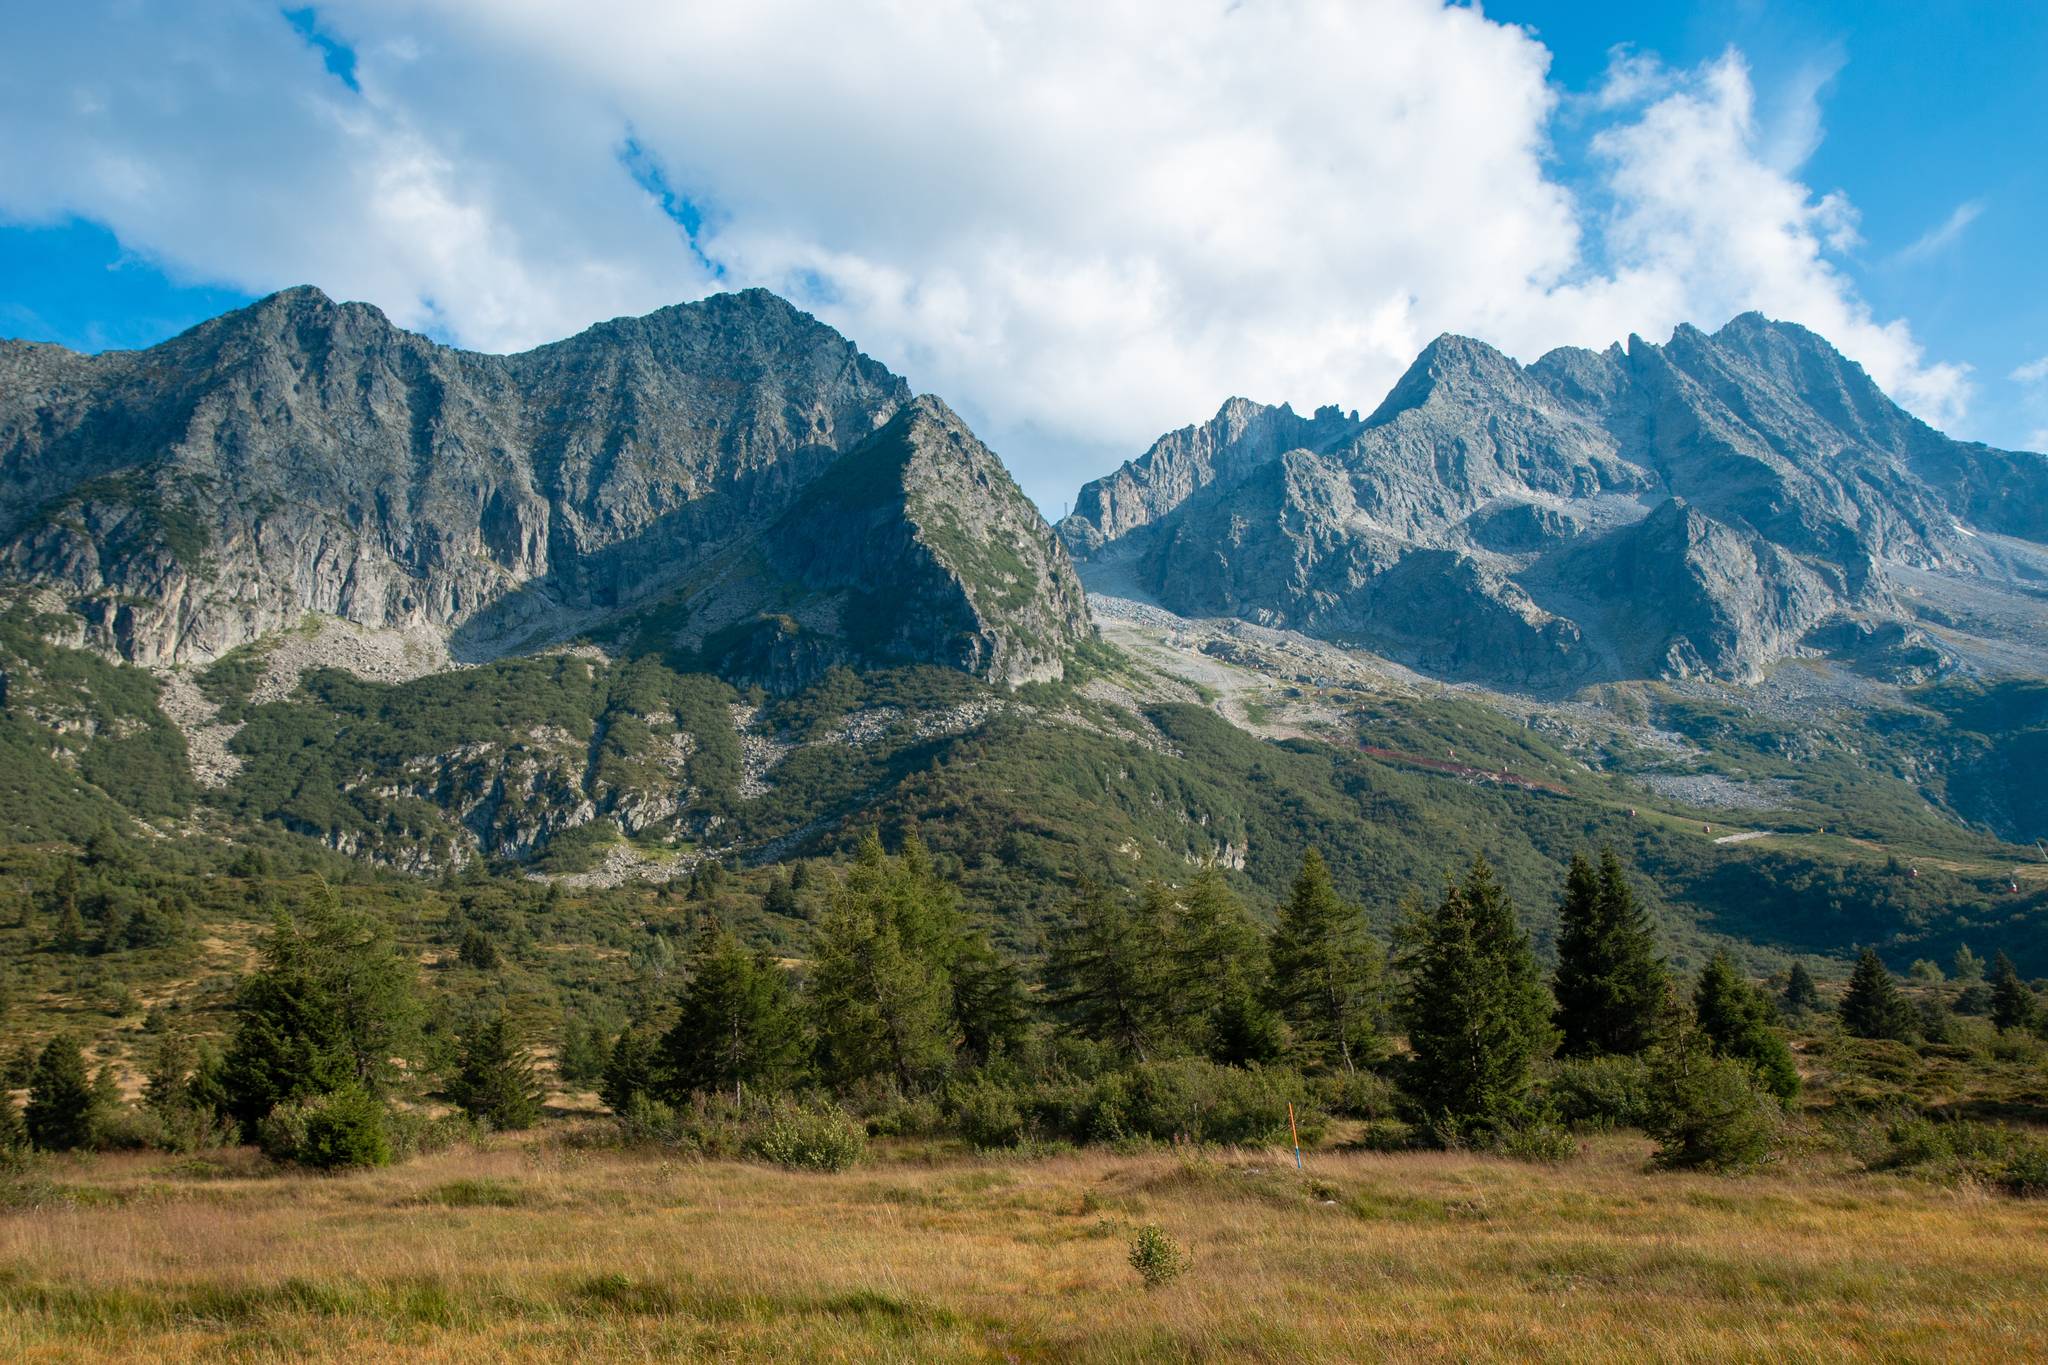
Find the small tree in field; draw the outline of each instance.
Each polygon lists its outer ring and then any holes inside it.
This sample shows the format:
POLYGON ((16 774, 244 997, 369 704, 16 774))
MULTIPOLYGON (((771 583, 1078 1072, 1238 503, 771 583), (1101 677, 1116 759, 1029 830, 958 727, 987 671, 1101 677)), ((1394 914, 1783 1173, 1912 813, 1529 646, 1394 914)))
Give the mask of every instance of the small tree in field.
POLYGON ((1993 1024, 2001 1030, 2025 1030, 2033 1027, 2039 1012, 2038 1002, 2033 992, 2020 978, 2013 962, 2005 952, 1999 950, 1994 959, 1991 975, 1991 999, 1990 1016, 1993 1024))
POLYGON ((1861 952, 1839 1011, 1843 1026, 1852 1035, 1864 1038, 1910 1041, 1915 1033, 1916 1013, 1905 999, 1874 950, 1867 948, 1861 952))
POLYGON ((709 929, 695 953, 690 982, 682 993, 680 1015, 660 1045, 668 1079, 676 1091, 731 1090, 737 1095, 743 1085, 775 1087, 790 1079, 800 1062, 804 1044, 802 1027, 781 969, 765 956, 748 953, 728 931, 709 929))
POLYGON ((476 1024, 463 1040, 455 1079, 449 1088, 449 1096, 469 1117, 488 1123, 496 1129, 511 1130, 529 1128, 540 1118, 544 1092, 535 1073, 530 1054, 506 1017, 501 1013, 476 1024))
POLYGON ((49 1041, 40 1055, 30 1083, 30 1094, 24 1117, 28 1137, 35 1147, 44 1150, 69 1150, 88 1146, 92 1141, 96 1098, 81 1051, 74 1040, 62 1035, 49 1041))
POLYGON ((1656 952, 1653 929, 1648 916, 1636 900, 1618 857, 1610 850, 1603 851, 1598 872, 1580 856, 1573 857, 1560 910, 1559 960, 1553 983, 1561 1052, 1568 1056, 1639 1055, 1652 1045, 1666 977, 1665 965, 1656 952))
POLYGON ((1816 982, 1803 963, 1795 962, 1790 971, 1783 997, 1784 1007, 1788 1013, 1799 1015, 1822 1012, 1824 1007, 1816 982))
POLYGON ((1782 1101, 1789 1101, 1799 1092, 1800 1082, 1787 1042, 1775 1026, 1769 999, 1739 975, 1726 953, 1716 952, 1702 973, 1693 996, 1699 1034, 1715 1055, 1745 1063, 1755 1071, 1759 1085, 1782 1101))
POLYGON ((1048 998, 1056 1011, 1087 1037, 1110 1044, 1124 1057, 1143 1062, 1156 1050, 1166 1029, 1164 998, 1166 986, 1157 946, 1162 924, 1145 909, 1136 909, 1119 893, 1084 881, 1069 905, 1066 922, 1054 932, 1045 972, 1048 998))

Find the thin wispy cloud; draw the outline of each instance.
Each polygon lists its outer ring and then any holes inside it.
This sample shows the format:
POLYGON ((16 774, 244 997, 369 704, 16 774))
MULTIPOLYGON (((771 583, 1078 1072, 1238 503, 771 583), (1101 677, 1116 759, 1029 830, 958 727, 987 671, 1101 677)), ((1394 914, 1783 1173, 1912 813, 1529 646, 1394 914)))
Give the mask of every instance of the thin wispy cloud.
POLYGON ((1916 264, 1937 256, 1955 244, 1969 227, 1985 211, 1986 203, 1981 199, 1971 199, 1958 204, 1942 222, 1896 253, 1892 259, 1899 264, 1916 264))
POLYGON ((2034 361, 2023 365, 2013 370, 2010 377, 2017 382, 2030 385, 2048 383, 2048 354, 2034 361))

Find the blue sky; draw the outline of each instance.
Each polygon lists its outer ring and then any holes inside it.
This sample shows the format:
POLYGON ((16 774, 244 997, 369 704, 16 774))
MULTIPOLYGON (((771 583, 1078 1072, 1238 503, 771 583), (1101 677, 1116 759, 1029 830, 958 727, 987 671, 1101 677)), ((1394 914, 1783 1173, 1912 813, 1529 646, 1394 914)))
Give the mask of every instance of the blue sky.
POLYGON ((594 0, 572 20, 470 0, 339 0, 313 9, 219 0, 83 0, 20 15, 0 70, 0 333, 91 349, 144 346, 261 293, 301 281, 378 304, 402 324, 485 350, 533 345, 601 319, 748 283, 780 289, 964 412, 1046 507, 1165 428, 1204 417, 1228 394, 1369 408, 1417 347, 1440 329, 1473 332, 1521 356, 1760 309, 1816 325, 1916 410, 1962 434, 2009 445, 2048 446, 2048 270, 2042 263, 2048 4, 1508 2, 1470 11, 1411 0, 1345 6, 1140 4, 1121 10, 1057 0, 1022 18, 992 6, 861 16, 808 0, 716 7, 594 0))
POLYGON ((1842 3, 1619 3, 1614 0, 1542 0, 1487 5, 1490 15, 1531 26, 1554 55, 1553 74, 1570 89, 1595 86, 1617 44, 1658 53, 1674 66, 1694 65, 1733 45, 1748 57, 1760 91, 1796 89, 1824 73, 1818 97, 1822 134, 1802 174, 1815 188, 1844 190, 1857 208, 1864 244, 1853 253, 1856 285, 1879 315, 1908 317, 1931 354, 1971 365, 1980 388, 1966 427, 1982 439, 2018 446, 2048 427, 2048 401, 2009 376, 2048 353, 2048 58, 2048 5, 2003 0, 1842 3))

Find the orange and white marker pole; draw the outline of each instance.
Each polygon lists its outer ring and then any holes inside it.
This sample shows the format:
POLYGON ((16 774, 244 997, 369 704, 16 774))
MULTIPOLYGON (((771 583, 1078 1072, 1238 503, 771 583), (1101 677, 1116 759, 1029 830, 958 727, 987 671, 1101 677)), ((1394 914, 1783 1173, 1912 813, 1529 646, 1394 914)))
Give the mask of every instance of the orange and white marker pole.
POLYGON ((1298 1129, 1296 1125, 1294 1105, 1289 1101, 1288 1108, 1290 1130, 1297 1162, 1298 1171, 1304 1170, 1302 1155, 1299 1142, 1298 1129))

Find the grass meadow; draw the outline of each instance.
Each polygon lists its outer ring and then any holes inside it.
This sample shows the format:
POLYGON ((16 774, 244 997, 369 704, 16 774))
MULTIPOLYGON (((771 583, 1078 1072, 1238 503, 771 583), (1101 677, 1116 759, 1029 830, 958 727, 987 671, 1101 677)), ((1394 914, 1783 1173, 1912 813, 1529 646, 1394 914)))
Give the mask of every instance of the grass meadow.
POLYGON ((327 1178, 280 1171, 250 1152, 45 1159, 12 1182, 0 1221, 0 1358, 17 1361, 743 1359, 1118 1361, 1183 1360, 2011 1360, 2048 1358, 2048 1203, 1833 1169, 1819 1160, 1742 1178, 1650 1173, 1645 1142, 1605 1136, 1559 1167, 1458 1153, 1317 1152, 1304 1178, 1285 1152, 1222 1149, 992 1158, 926 1147, 881 1148, 867 1166, 834 1175, 581 1146, 558 1135, 440 1153, 400 1166, 327 1178), (1127 1257, 1143 1226, 1159 1226, 1193 1258, 1182 1278, 1148 1290, 1127 1257))

